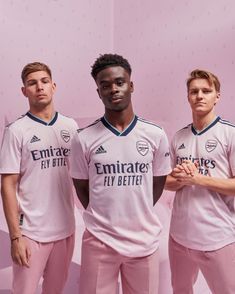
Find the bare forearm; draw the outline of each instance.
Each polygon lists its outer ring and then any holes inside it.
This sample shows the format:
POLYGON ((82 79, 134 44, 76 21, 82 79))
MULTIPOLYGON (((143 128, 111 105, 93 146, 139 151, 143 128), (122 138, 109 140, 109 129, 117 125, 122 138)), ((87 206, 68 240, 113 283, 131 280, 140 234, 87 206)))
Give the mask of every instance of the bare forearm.
POLYGON ((154 176, 153 179, 153 205, 157 204, 156 203, 160 198, 162 194, 164 187, 166 179, 166 176, 154 176))
POLYGON ((87 180, 83 180, 73 179, 74 186, 76 191, 76 193, 83 207, 86 209, 89 203, 89 181, 87 180))
POLYGON ((17 177, 4 175, 6 176, 2 176, 1 190, 3 206, 4 211, 6 220, 7 221, 10 237, 11 239, 17 237, 21 236, 21 233, 19 225, 18 204, 16 197, 16 181, 17 177))
POLYGON ((177 180, 177 179, 170 175, 168 175, 166 179, 165 185, 164 188, 166 190, 172 191, 176 191, 180 189, 184 186, 184 184, 178 181, 177 180))
POLYGON ((79 199, 79 200, 84 208, 85 210, 88 206, 89 202, 89 196, 85 195, 80 192, 77 194, 77 195, 79 199))
POLYGON ((206 176, 201 175, 197 175, 195 179, 195 184, 199 186, 203 187, 221 194, 226 195, 235 196, 235 178, 226 179, 222 179, 206 176))

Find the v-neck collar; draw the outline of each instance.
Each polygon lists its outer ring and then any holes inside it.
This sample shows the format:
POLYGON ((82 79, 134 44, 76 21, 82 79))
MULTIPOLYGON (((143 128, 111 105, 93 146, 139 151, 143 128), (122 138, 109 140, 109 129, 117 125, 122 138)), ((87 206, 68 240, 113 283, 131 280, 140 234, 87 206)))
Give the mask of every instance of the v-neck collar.
POLYGON ((31 119, 46 126, 52 126, 56 121, 58 117, 58 111, 57 113, 56 111, 54 116, 50 122, 46 122, 38 117, 29 112, 27 112, 26 115, 31 119))
POLYGON ((191 128, 191 129, 194 135, 201 135, 206 132, 216 124, 220 119, 219 115, 215 120, 214 120, 207 126, 202 130, 201 131, 197 131, 194 127, 192 123, 191 128))
POLYGON ((129 125, 122 131, 120 131, 110 124, 107 119, 103 116, 101 119, 101 121, 106 128, 107 128, 113 133, 117 136, 125 136, 129 134, 135 126, 137 122, 138 118, 136 115, 135 115, 133 119, 129 125))

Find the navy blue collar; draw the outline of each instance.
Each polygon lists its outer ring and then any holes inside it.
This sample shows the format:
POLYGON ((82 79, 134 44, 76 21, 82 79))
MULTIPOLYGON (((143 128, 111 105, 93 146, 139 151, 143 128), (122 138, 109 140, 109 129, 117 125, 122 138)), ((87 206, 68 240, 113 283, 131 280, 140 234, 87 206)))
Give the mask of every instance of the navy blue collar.
POLYGON ((207 131, 215 125, 220 119, 219 115, 214 121, 201 131, 197 131, 193 126, 193 124, 191 125, 191 129, 194 135, 201 135, 207 131))
POLYGON ((109 123, 105 117, 103 117, 102 116, 101 121, 106 128, 107 128, 117 136, 124 136, 128 135, 135 126, 137 122, 138 119, 139 118, 135 115, 133 119, 129 125, 128 125, 126 129, 121 132, 114 127, 109 123))
POLYGON ((50 122, 46 122, 30 113, 31 112, 27 112, 26 115, 33 120, 44 125, 49 126, 53 125, 56 121, 58 117, 58 112, 55 112, 55 114, 51 121, 50 122))

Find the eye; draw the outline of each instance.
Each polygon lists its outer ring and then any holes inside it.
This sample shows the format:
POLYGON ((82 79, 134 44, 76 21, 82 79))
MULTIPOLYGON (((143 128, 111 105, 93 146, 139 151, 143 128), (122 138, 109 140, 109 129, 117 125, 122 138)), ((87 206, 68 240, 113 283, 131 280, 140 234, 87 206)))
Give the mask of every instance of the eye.
POLYGON ((35 80, 31 80, 27 82, 27 86, 32 86, 36 84, 36 81, 35 80))
POLYGON ((50 82, 51 81, 47 78, 43 79, 42 78, 42 83, 44 83, 45 84, 50 82))
POLYGON ((102 90, 105 90, 109 88, 109 85, 105 84, 104 83, 101 87, 102 90))
POLYGON ((207 94, 211 93, 211 90, 204 90, 203 93, 207 94))
POLYGON ((125 81, 120 80, 119 82, 118 80, 116 84, 119 86, 123 86, 124 82, 125 81))
POLYGON ((192 95, 194 95, 198 93, 198 90, 191 90, 189 94, 192 95))
POLYGON ((126 81, 124 81, 126 80, 121 78, 116 80, 116 85, 120 87, 124 85, 126 81))

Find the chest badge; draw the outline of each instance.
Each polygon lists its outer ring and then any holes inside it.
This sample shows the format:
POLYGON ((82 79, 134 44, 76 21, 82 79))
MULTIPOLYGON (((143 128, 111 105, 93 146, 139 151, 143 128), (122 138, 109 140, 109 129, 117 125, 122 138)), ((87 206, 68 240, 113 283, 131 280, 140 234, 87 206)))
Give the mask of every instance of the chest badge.
POLYGON ((69 142, 70 138, 70 133, 66 130, 61 130, 60 135, 61 133, 61 137, 67 144, 69 142))
POLYGON ((149 146, 147 142, 143 141, 137 141, 136 146, 138 152, 143 156, 144 156, 148 153, 149 149, 149 146))
POLYGON ((217 146, 217 141, 215 140, 207 140, 206 144, 205 145, 206 151, 208 152, 212 152, 217 146))

